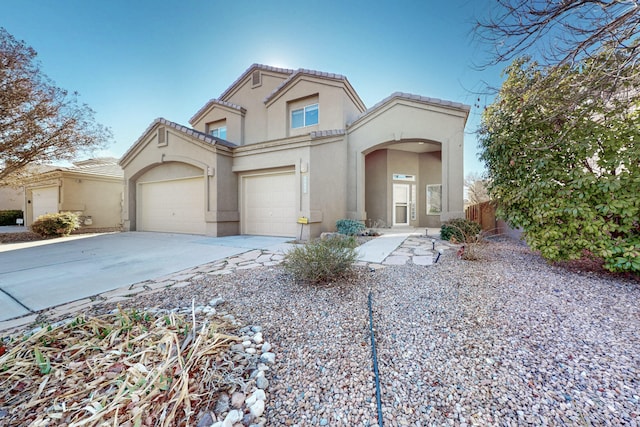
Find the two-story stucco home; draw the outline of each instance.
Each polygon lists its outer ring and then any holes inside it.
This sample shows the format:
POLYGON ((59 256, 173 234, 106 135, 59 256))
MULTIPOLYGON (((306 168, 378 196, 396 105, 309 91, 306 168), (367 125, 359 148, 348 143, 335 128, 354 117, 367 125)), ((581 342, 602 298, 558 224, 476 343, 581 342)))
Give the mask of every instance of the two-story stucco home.
POLYGON ((303 69, 293 70, 253 64, 218 97, 207 102, 190 120, 191 128, 160 118, 155 120, 119 161, 125 173, 124 227, 129 230, 191 233, 218 236, 241 234, 285 236, 309 238, 334 229, 336 220, 346 218, 361 220, 368 225, 439 227, 442 221, 463 215, 463 133, 470 108, 462 104, 403 93, 395 93, 368 109, 345 76, 303 69), (307 218, 308 225, 300 226, 298 219, 307 218))

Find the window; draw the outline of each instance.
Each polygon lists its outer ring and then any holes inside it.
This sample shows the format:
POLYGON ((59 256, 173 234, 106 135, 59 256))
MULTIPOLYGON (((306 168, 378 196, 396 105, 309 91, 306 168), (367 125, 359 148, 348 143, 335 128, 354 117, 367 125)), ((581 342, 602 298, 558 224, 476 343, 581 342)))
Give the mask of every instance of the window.
POLYGON ((227 128, 226 126, 222 126, 210 130, 210 134, 214 137, 215 137, 226 140, 227 136, 227 128))
POLYGON ((318 111, 318 104, 312 104, 303 108, 291 111, 291 128, 299 128, 308 126, 317 125, 319 116, 318 111))
POLYGON ((426 214, 431 215, 440 214, 442 210, 442 187, 441 183, 436 185, 426 185, 426 214))

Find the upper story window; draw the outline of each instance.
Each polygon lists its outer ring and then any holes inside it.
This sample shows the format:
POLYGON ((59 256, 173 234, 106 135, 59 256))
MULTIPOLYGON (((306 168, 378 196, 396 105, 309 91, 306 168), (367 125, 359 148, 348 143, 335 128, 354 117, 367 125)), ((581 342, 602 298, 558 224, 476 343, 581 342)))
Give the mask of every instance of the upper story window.
POLYGON ((291 128, 299 128, 308 126, 317 125, 319 117, 319 108, 317 103, 315 103, 296 110, 291 110, 291 128))
POLYGON ((220 126, 222 127, 218 127, 211 129, 210 130, 210 135, 217 138, 224 139, 226 140, 227 136, 227 127, 225 126, 220 126))

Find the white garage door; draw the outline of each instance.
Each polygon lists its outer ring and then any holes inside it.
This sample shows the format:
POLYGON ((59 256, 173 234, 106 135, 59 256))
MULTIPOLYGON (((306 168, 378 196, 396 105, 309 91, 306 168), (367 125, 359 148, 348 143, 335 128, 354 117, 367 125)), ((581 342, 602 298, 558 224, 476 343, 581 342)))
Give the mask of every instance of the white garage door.
POLYGON ((197 177, 165 181, 140 183, 138 187, 138 223, 137 230, 144 231, 168 232, 200 234, 205 234, 204 199, 204 181, 202 177, 197 177))
POLYGON ((58 213, 58 186, 46 187, 36 188, 32 190, 32 206, 33 220, 37 220, 38 216, 50 213, 58 213))
POLYGON ((295 173, 283 173, 248 176, 242 177, 242 234, 295 237, 297 228, 296 189, 295 173))

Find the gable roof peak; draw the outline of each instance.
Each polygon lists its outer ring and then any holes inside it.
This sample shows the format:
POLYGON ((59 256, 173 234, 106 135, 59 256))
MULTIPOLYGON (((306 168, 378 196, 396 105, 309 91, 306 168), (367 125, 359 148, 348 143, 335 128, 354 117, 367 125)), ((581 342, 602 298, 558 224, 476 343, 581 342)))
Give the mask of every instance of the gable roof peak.
POLYGON ((368 116, 375 111, 379 109, 393 100, 398 99, 416 101, 424 104, 428 104, 443 107, 447 107, 453 109, 462 111, 468 115, 470 111, 470 106, 465 104, 456 102, 423 96, 409 93, 396 91, 390 95, 369 108, 346 125, 350 127, 364 117, 368 116))
POLYGON ((238 111, 242 114, 246 113, 246 109, 238 105, 225 101, 218 99, 212 98, 202 107, 189 119, 189 123, 193 125, 200 117, 214 105, 218 105, 230 108, 238 111))
POLYGON ((217 98, 223 101, 232 93, 234 89, 252 73, 256 70, 270 71, 273 72, 288 75, 295 73, 293 69, 282 68, 256 63, 254 63, 249 67, 217 98))
POLYGON ((364 105, 359 96, 352 87, 347 78, 341 74, 331 73, 302 68, 298 68, 286 79, 279 85, 264 99, 264 103, 267 104, 279 93, 293 81, 300 76, 305 75, 325 79, 341 81, 352 90, 355 96, 363 109, 365 108, 364 105))

